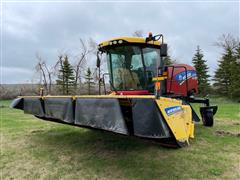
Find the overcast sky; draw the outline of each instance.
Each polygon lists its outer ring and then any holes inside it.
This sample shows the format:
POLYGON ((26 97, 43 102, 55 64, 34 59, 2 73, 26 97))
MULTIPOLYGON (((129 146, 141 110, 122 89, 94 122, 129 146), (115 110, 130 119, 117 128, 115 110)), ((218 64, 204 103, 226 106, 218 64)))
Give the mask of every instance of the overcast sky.
POLYGON ((118 3, 111 2, 73 3, 51 3, 47 2, 43 3, 24 3, 4 2, 2 9, 3 30, 1 39, 3 44, 2 51, 2 83, 23 83, 30 82, 34 75, 34 67, 37 61, 35 57, 36 52, 42 55, 49 65, 54 64, 60 51, 67 51, 71 53, 79 48, 79 38, 87 39, 91 37, 99 43, 110 38, 120 36, 128 36, 137 30, 142 30, 147 34, 148 32, 161 33, 165 35, 166 42, 169 43, 171 56, 181 62, 190 64, 197 45, 199 45, 203 51, 212 75, 217 66, 217 61, 220 57, 221 51, 219 48, 213 45, 222 34, 229 33, 238 38, 239 34, 239 2, 230 2, 226 3, 212 2, 213 3, 205 2, 199 3, 183 2, 179 3, 144 2, 138 3, 134 2, 128 3, 124 2, 118 3))

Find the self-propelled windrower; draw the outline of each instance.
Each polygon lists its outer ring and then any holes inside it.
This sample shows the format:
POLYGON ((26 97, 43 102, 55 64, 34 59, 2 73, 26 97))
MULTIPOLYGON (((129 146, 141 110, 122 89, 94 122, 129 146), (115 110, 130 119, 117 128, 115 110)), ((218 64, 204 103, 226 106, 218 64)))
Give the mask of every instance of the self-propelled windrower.
MULTIPOLYGON (((148 38, 134 37, 122 37, 113 39, 100 43, 98 47, 97 67, 100 69, 101 63, 101 55, 106 54, 108 66, 108 73, 104 74, 100 81, 105 84, 104 77, 108 74, 110 81, 111 93, 103 95, 73 96, 20 96, 12 102, 11 107, 23 110, 25 113, 32 114, 38 118, 51 121, 88 128, 98 129, 131 136, 154 140, 166 146, 181 147, 189 144, 189 138, 194 138, 194 123, 201 121, 189 103, 201 103, 205 105, 199 109, 204 126, 213 126, 213 116, 217 110, 217 106, 209 106, 209 99, 195 99, 193 95, 198 93, 197 82, 197 75, 194 67, 184 64, 177 64, 169 66, 164 66, 164 60, 167 55, 167 44, 164 43, 162 35, 155 35, 149 34, 148 38)), ((98 89, 101 90, 101 85, 98 89)))

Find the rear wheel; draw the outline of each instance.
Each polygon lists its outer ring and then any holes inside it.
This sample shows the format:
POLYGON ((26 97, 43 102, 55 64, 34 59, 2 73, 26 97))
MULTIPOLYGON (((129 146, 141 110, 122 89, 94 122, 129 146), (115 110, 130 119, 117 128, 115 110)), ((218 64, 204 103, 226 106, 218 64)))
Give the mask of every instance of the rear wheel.
POLYGON ((213 113, 210 111, 205 111, 202 115, 202 117, 203 125, 206 126, 210 127, 213 126, 213 113))

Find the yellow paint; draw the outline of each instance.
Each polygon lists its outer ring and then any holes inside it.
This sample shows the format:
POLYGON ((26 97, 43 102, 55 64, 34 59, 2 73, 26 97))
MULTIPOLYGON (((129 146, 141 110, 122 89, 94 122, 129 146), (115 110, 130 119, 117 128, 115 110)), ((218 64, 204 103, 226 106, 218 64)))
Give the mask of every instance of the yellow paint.
POLYGON ((193 132, 194 134, 194 125, 192 121, 192 113, 191 109, 189 105, 182 105, 182 101, 178 100, 172 101, 174 99, 160 97, 162 98, 158 99, 156 99, 157 104, 159 107, 169 127, 173 133, 176 139, 176 140, 184 142, 185 140, 187 143, 190 137, 192 138, 194 137, 193 132), (181 106, 182 110, 183 111, 177 112, 171 115, 167 115, 165 109, 173 106, 181 106))
POLYGON ((44 98, 42 99, 51 98, 70 98, 74 99, 79 98, 106 98, 121 99, 136 98, 140 98, 153 99, 156 97, 153 95, 117 95, 111 94, 109 95, 89 95, 73 96, 18 96, 21 98, 44 98))
POLYGON ((116 95, 116 93, 117 92, 113 91, 108 95, 116 95))
POLYGON ((168 74, 168 72, 166 71, 162 73, 164 74, 162 75, 167 76, 168 74))
POLYGON ((153 99, 156 97, 153 95, 113 95, 109 94, 111 95, 90 95, 76 96, 76 98, 109 98, 120 99, 124 98, 122 99, 135 98, 144 98, 149 99, 153 99))
POLYGON ((43 96, 18 96, 18 98, 41 98, 43 96))
POLYGON ((154 77, 153 76, 152 81, 161 81, 167 79, 167 77, 165 76, 162 76, 158 77, 154 77))
POLYGON ((99 44, 99 48, 100 47, 110 46, 110 42, 121 40, 125 41, 129 43, 133 43, 146 44, 155 45, 159 47, 160 47, 159 45, 161 44, 160 41, 150 41, 146 42, 146 39, 141 37, 117 37, 119 38, 114 38, 107 41, 105 41, 99 44))

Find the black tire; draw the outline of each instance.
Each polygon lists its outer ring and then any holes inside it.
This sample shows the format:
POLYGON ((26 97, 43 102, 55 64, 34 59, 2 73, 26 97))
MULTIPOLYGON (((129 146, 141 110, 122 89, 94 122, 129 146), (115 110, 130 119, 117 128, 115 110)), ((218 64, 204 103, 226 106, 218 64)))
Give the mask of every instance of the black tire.
POLYGON ((203 125, 208 127, 212 127, 213 125, 213 114, 210 110, 209 112, 205 112, 202 116, 203 125))

